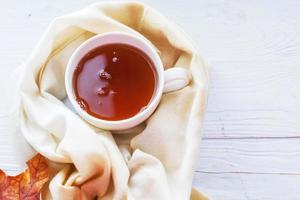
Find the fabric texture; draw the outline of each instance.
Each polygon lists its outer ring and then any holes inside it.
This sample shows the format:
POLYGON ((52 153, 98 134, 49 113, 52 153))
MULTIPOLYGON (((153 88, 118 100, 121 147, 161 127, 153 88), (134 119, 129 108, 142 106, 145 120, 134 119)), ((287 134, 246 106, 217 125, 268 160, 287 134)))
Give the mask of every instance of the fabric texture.
POLYGON ((22 76, 17 88, 18 95, 12 95, 13 99, 19 97, 19 114, 12 119, 20 122, 21 134, 34 151, 26 154, 29 159, 36 151, 48 158, 51 169, 52 180, 42 193, 43 199, 65 200, 82 199, 121 200, 125 199, 132 200, 202 200, 208 198, 192 188, 193 167, 199 150, 202 130, 202 122, 207 100, 207 68, 190 41, 181 29, 151 8, 143 4, 132 2, 113 2, 105 3, 101 2, 90 6, 77 12, 57 18, 51 23, 29 59, 19 68, 19 72, 22 76), (178 91, 164 94, 158 107, 154 113, 145 123, 126 131, 126 134, 117 134, 91 126, 65 105, 66 95, 64 80, 64 75, 68 60, 76 48, 83 42, 94 35, 111 31, 120 31, 143 35, 156 47, 165 68, 176 67, 185 67, 192 73, 193 81, 186 87, 178 91))

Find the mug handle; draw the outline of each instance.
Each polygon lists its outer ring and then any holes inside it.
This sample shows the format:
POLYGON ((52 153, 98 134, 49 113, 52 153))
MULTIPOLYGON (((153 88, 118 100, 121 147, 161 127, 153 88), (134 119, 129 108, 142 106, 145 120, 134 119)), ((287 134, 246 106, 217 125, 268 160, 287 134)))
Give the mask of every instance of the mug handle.
POLYGON ((192 78, 191 74, 187 69, 181 68, 177 68, 171 68, 164 71, 164 84, 163 93, 171 92, 177 90, 181 89, 188 85, 192 78))

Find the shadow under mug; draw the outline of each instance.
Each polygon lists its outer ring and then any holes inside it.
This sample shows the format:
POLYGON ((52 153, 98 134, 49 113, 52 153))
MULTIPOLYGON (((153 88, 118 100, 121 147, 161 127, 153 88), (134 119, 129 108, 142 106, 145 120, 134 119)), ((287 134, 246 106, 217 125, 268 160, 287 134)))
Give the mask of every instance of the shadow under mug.
POLYGON ((71 56, 66 68, 65 79, 65 84, 67 95, 76 112, 85 120, 95 126, 107 130, 123 130, 131 128, 145 121, 155 110, 158 105, 163 93, 179 90, 188 85, 191 79, 191 75, 188 70, 181 68, 171 68, 164 71, 163 65, 160 58, 152 44, 147 39, 142 36, 121 32, 107 32, 109 33, 99 34, 89 39, 80 45, 71 56), (74 92, 73 83, 73 74, 80 61, 87 53, 96 48, 103 45, 112 44, 112 43, 125 44, 135 47, 144 52, 152 61, 156 71, 157 80, 155 93, 145 109, 144 110, 129 118, 121 120, 113 121, 105 120, 97 118, 89 114, 82 109, 77 102, 74 92))

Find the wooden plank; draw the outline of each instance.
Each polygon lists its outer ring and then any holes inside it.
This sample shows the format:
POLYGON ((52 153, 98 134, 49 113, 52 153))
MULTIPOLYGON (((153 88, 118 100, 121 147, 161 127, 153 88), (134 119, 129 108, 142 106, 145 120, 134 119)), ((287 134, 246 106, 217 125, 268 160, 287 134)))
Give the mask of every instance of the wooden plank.
POLYGON ((294 139, 204 139, 200 148, 199 155, 199 159, 196 166, 196 171, 211 173, 259 173, 282 174, 293 174, 300 175, 300 138, 294 139))
POLYGON ((258 62, 213 62, 210 72, 210 85, 208 106, 204 124, 205 130, 205 136, 209 138, 230 138, 253 137, 300 137, 299 131, 300 129, 300 86, 300 67, 299 69, 300 62, 258 62))
MULTIPOLYGON (((8 172, 12 175, 25 168, 25 162, 26 162, 29 155, 31 155, 32 151, 31 147, 27 144, 25 140, 22 136, 17 122, 15 120, 13 121, 8 117, 6 117, 0 116, 0 169, 1 169, 8 172)), ((16 113, 10 116, 15 118, 16 113)))
MULTIPOLYGON (((300 49, 299 42, 300 16, 299 11, 300 3, 296 0, 292 0, 288 2, 281 0, 276 1, 276 4, 269 0, 261 1, 258 0, 249 2, 229 1, 201 1, 195 0, 188 3, 180 0, 167 1, 151 0, 142 0, 163 13, 169 18, 180 25, 192 38, 199 48, 204 57, 209 61, 248 61, 273 60, 300 61, 299 53, 300 49)), ((14 51, 30 52, 40 35, 51 20, 55 17, 81 8, 99 0, 75 1, 64 1, 54 0, 49 2, 33 1, 30 3, 19 3, 12 1, 6 1, 1 10, 0 17, 1 37, 4 44, 1 49, 4 54, 7 48, 14 51), (18 30, 23 30, 21 35, 18 30)), ((17 61, 22 61, 24 58, 17 61)))
POLYGON ((300 175, 289 175, 267 174, 255 174, 233 173, 196 173, 194 179, 194 185, 196 185, 199 190, 207 194, 214 200, 299 200, 300 194, 299 186, 300 186, 300 175))

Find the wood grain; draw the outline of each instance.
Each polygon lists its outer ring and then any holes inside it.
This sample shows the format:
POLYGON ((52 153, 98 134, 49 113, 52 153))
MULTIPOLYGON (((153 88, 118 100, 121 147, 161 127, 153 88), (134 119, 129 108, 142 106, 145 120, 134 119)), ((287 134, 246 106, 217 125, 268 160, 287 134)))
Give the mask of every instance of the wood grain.
MULTIPOLYGON (((209 99, 207 111, 204 123, 204 138, 199 151, 199 161, 196 166, 194 185, 208 194, 214 199, 231 200, 299 200, 300 193, 300 78, 300 1, 294 0, 261 0, 247 1, 233 0, 229 1, 219 0, 193 0, 189 1, 175 0, 170 1, 152 0, 142 0, 161 12, 179 25, 190 35, 201 54, 210 65, 210 76, 209 99)), ((24 1, 11 0, 3 2, 0 8, 0 85, 5 81, 10 73, 28 57, 43 32, 49 23, 54 17, 76 10, 98 0, 73 1, 69 0, 61 1, 32 0, 24 1)), ((12 139, 10 129, 15 124, 6 124, 7 116, 0 111, 0 167, 14 172, 21 167, 16 160, 15 150, 10 145, 12 139)))
POLYGON ((212 62, 212 66, 210 72, 210 80, 209 101, 205 123, 205 136, 209 138, 234 138, 275 137, 300 137, 299 131, 300 129, 300 70, 299 68, 300 62, 283 61, 279 62, 272 61, 266 62, 267 61, 230 62, 212 62))
POLYGON ((196 167, 196 171, 206 173, 242 173, 273 174, 277 174, 300 175, 300 138, 292 139, 280 139, 276 138, 274 139, 225 139, 204 139, 202 142, 201 149, 199 153, 199 160, 196 167))
POLYGON ((202 191, 210 195, 211 199, 216 200, 299 200, 299 194, 300 176, 298 175, 265 174, 237 173, 195 173, 194 184, 202 191))

